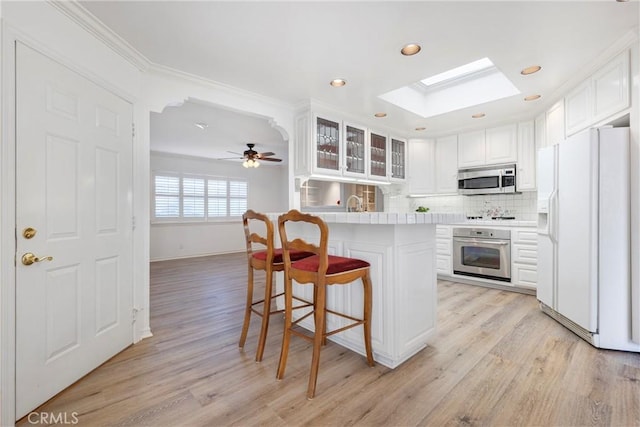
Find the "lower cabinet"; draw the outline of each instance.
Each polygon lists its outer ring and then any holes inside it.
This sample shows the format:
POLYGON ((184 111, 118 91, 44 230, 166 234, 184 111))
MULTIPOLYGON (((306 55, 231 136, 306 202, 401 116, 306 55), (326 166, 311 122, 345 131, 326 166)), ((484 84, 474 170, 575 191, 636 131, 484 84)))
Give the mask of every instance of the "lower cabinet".
MULTIPOLYGON (((535 227, 498 227, 511 230, 511 282, 498 282, 486 279, 454 275, 452 270, 453 260, 452 225, 436 225, 436 268, 438 277, 453 280, 458 277, 466 283, 473 282, 485 282, 489 283, 535 290, 537 285, 537 232, 535 227)), ((486 225, 474 226, 469 227, 496 228, 486 225)), ((456 227, 465 227, 463 224, 456 227)))
POLYGON ((513 228, 511 232, 511 281, 514 286, 536 289, 537 284, 537 233, 535 228, 513 228))
POLYGON ((436 268, 438 276, 452 276, 452 235, 451 233, 452 227, 445 225, 436 225, 436 268))

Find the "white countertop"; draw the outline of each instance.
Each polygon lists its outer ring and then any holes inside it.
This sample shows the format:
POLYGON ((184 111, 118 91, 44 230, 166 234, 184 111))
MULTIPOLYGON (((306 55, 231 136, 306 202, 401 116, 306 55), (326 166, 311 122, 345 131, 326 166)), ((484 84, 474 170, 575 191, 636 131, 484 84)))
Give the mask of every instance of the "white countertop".
MULTIPOLYGON (((312 214, 321 218, 327 223, 367 224, 384 224, 388 225, 403 224, 457 224, 466 221, 464 214, 450 213, 417 213, 419 212, 407 213, 377 212, 358 212, 344 213, 329 212, 325 213, 321 212, 313 212, 312 214)), ((268 215, 272 220, 277 220, 279 213, 269 213, 268 215)))

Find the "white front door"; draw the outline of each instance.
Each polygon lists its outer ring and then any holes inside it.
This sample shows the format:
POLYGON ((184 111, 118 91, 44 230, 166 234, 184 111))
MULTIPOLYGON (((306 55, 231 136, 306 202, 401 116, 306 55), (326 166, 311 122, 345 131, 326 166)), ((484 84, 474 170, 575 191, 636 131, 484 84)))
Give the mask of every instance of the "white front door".
POLYGON ((16 406, 16 417, 20 418, 132 343, 132 292, 132 105, 89 80, 19 42, 16 47, 16 406), (27 260, 29 252, 36 257, 27 260))

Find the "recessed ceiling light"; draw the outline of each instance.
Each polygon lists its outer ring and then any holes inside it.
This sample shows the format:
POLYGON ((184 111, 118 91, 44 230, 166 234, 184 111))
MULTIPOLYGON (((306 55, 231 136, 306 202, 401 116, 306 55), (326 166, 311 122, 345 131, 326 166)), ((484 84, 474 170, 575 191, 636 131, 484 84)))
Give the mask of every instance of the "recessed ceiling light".
POLYGON ((346 85, 346 80, 338 78, 339 79, 335 79, 330 82, 330 85, 334 87, 341 87, 345 85, 346 85))
POLYGON ((417 44, 413 43, 411 43, 406 45, 401 49, 401 53, 406 56, 411 56, 416 54, 421 51, 421 46, 417 44))
POLYGON ((481 118, 485 117, 485 113, 479 113, 472 115, 472 118, 481 118))
POLYGON ((374 116, 378 118, 383 118, 387 116, 387 113, 379 112, 380 113, 375 113, 374 116))
POLYGON ((203 122, 198 122, 193 124, 200 129, 204 130, 204 129, 208 128, 208 124, 203 122))
POLYGON ((531 101, 539 99, 542 96, 538 94, 534 94, 536 95, 530 95, 525 97, 524 100, 527 101, 531 101))
POLYGON ((415 130, 418 131, 422 131, 426 130, 426 127, 416 127, 415 130))
POLYGON ((542 67, 538 65, 533 65, 535 66, 530 66, 523 69, 521 72, 522 75, 529 75, 537 72, 541 70, 542 67))

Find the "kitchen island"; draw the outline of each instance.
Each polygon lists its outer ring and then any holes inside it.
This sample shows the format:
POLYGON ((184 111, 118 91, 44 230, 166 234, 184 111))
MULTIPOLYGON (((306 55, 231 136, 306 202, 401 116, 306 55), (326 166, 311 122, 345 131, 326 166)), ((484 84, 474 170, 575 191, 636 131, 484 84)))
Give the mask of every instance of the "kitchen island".
MULTIPOLYGON (((329 254, 358 258, 370 262, 373 296, 372 325, 372 345, 376 362, 394 369, 426 346, 435 334, 437 315, 436 243, 435 232, 436 224, 449 224, 464 221, 464 214, 451 214, 366 212, 362 213, 313 213, 325 221, 329 228, 329 254)), ((363 297, 361 283, 346 286, 336 285, 329 287, 327 299, 328 308, 356 316, 362 316, 363 297)), ((365 354, 361 328, 353 328, 332 336, 328 339, 361 354, 365 354)), ((291 236, 295 235, 317 243, 318 235, 317 228, 301 223, 289 223, 287 229, 291 236)), ((294 294, 312 300, 313 290, 312 285, 299 285, 294 282, 294 294)), ((329 315, 327 325, 329 330, 342 327, 344 319, 329 315)), ((313 330, 313 321, 309 318, 300 323, 306 327, 313 330)), ((280 291, 283 287, 283 275, 277 275, 277 286, 280 291)), ((276 222, 279 214, 270 214, 270 218, 276 222)), ((304 310, 295 310, 294 316, 301 316, 304 310)), ((281 299, 277 305, 283 306, 281 299)))

